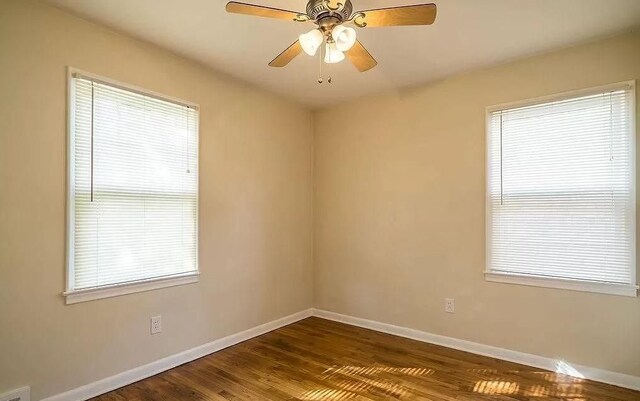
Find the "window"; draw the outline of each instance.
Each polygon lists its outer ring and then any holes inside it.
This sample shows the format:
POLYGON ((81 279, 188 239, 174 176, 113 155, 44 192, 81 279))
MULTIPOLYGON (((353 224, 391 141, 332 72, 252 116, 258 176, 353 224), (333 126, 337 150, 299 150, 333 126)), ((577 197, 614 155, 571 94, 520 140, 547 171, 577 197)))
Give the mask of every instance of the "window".
POLYGON ((198 269, 197 252, 198 180, 198 116, 197 107, 164 98, 76 71, 70 71, 69 86, 68 240, 67 304, 197 281, 198 269))
POLYGON ((635 172, 634 83, 626 83, 509 107, 490 108, 488 113, 487 266, 487 280, 635 296, 636 292, 635 241, 635 172))

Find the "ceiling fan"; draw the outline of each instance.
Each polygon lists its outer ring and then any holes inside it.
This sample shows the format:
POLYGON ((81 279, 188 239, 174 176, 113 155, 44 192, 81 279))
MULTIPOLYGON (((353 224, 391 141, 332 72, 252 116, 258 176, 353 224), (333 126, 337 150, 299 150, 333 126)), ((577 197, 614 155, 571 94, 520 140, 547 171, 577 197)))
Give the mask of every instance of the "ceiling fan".
MULTIPOLYGON (((435 21, 437 9, 435 4, 421 4, 368 10, 353 12, 353 6, 351 0, 308 0, 305 13, 231 1, 226 6, 226 12, 293 21, 302 23, 311 21, 318 26, 307 33, 300 35, 299 39, 295 42, 268 64, 272 67, 284 67, 303 51, 312 57, 320 50, 321 60, 328 64, 339 63, 347 57, 361 73, 376 67, 377 62, 361 43, 356 39, 356 31, 350 25, 360 28, 412 25, 431 25, 435 21)), ((322 78, 318 81, 322 83, 322 78)))

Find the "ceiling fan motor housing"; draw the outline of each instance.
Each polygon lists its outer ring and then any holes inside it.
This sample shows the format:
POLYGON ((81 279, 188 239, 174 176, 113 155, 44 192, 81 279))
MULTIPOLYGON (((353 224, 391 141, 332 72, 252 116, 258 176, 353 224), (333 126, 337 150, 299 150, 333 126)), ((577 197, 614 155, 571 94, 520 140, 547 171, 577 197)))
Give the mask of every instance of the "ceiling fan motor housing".
POLYGON ((353 6, 350 0, 329 1, 325 0, 309 0, 307 5, 306 12, 307 14, 312 20, 319 21, 329 16, 338 18, 341 22, 349 19, 353 11, 353 6), (336 10, 329 9, 329 5, 333 7, 338 5, 341 4, 343 5, 336 10))

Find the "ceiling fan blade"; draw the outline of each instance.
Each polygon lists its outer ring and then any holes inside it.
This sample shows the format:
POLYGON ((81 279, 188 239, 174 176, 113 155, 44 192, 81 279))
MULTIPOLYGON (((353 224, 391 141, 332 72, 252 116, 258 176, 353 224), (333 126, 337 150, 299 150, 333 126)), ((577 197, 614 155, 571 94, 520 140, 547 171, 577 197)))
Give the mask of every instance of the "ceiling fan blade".
POLYGON ((296 41, 273 60, 269 64, 269 66, 274 67, 283 67, 288 64, 303 51, 302 47, 299 41, 296 41))
POLYGON ((232 13, 248 15, 294 21, 299 21, 304 20, 304 14, 296 12, 274 8, 237 2, 232 1, 226 4, 226 12, 232 13))
POLYGON ((351 49, 345 53, 347 57, 356 67, 360 72, 364 72, 369 70, 375 67, 378 63, 368 51, 361 43, 360 41, 356 41, 355 45, 351 49))
POLYGON ((415 5, 360 11, 365 15, 355 18, 355 22, 359 25, 365 24, 366 27, 398 26, 415 25, 429 25, 433 24, 436 18, 437 8, 435 4, 422 4, 415 5))

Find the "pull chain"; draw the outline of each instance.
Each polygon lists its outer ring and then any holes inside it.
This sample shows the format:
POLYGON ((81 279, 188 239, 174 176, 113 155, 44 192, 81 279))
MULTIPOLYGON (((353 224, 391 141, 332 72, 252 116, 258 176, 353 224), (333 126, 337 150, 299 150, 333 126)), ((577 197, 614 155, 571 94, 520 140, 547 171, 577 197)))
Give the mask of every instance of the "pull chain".
POLYGON ((323 62, 323 58, 324 46, 321 46, 321 48, 319 52, 319 74, 318 83, 321 84, 323 83, 323 76, 322 72, 323 62))
POLYGON ((500 204, 504 206, 504 183, 503 162, 503 132, 504 124, 503 113, 501 110, 500 115, 500 204))
POLYGON ((90 202, 94 203, 94 130, 95 108, 94 104, 95 102, 95 85, 93 81, 91 81, 91 108, 90 143, 90 202))
MULTIPOLYGON (((325 46, 323 42, 323 47, 322 45, 320 50, 319 65, 319 74, 318 83, 321 84, 324 82, 323 65, 323 61, 326 56, 326 44, 325 46)), ((330 72, 330 63, 327 63, 326 69, 327 75, 327 81, 330 85, 332 82, 332 78, 330 72)))

